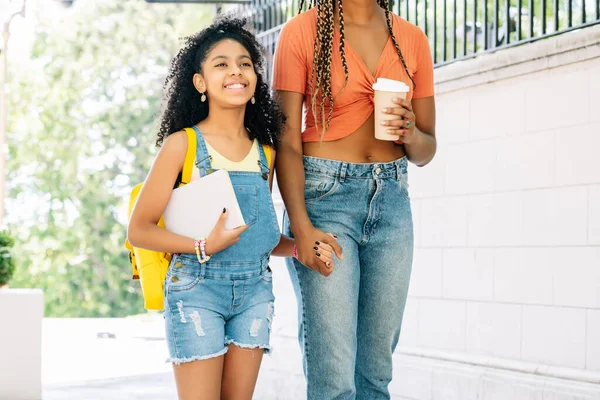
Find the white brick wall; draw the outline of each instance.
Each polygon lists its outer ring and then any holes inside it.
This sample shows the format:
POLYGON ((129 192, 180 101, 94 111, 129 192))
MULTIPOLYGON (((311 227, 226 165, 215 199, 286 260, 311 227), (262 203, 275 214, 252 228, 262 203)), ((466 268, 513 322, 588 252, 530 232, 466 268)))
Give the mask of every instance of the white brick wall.
POLYGON ((600 245, 600 185, 594 185, 589 187, 589 216, 588 243, 591 245, 600 245))
POLYGON ((470 106, 470 100, 471 96, 467 95, 463 96, 449 96, 436 99, 436 125, 437 135, 440 136, 440 143, 447 143, 464 142, 468 141, 469 136, 470 118, 457 118, 457 116, 463 116, 465 112, 469 110, 470 106))
MULTIPOLYGON (((574 126, 578 126, 589 122, 589 114, 590 98, 589 94, 590 76, 588 69, 580 69, 582 64, 574 66, 566 66, 552 70, 548 70, 513 79, 509 84, 519 84, 525 86, 525 124, 526 132, 534 132, 542 130, 561 128, 571 130, 574 126)), ((507 112, 507 116, 511 115, 507 112)))
POLYGON ((414 297, 409 297, 404 312, 400 338, 399 341, 399 346, 412 347, 416 347, 418 344, 418 334, 419 312, 419 302, 420 300, 414 297))
POLYGON ((587 330, 586 334, 587 340, 586 367, 591 370, 595 370, 600 371, 600 310, 587 310, 587 330))
POLYGON ((494 293, 496 301, 522 304, 553 304, 553 289, 552 270, 550 266, 551 258, 547 248, 524 248, 519 247, 507 249, 496 249, 494 293))
POLYGON ((452 371, 436 370, 438 371, 433 371, 433 387, 432 400, 476 400, 480 399, 478 391, 478 387, 480 384, 477 378, 479 377, 468 374, 452 371))
MULTIPOLYGON (((600 157, 597 155, 600 148, 600 123, 590 124, 562 130, 556 133, 557 154, 556 173, 556 180, 558 185, 568 185, 579 184, 600 183, 600 157)), ((594 110, 594 114, 600 114, 600 108, 594 110)))
POLYGON ((590 83, 589 87, 590 99, 589 107, 590 113, 590 121, 595 122, 600 122, 600 113, 597 111, 600 110, 600 67, 590 68, 590 83))
MULTIPOLYGON (((600 247, 576 247, 574 248, 560 248, 552 249, 553 270, 554 286, 554 305, 567 306, 585 308, 600 309, 600 247)), ((598 339, 600 342, 600 335, 598 339)))
POLYGON ((445 162, 447 150, 444 145, 438 145, 438 152, 435 157, 426 168, 419 168, 417 167, 411 168, 409 175, 410 194, 412 199, 417 199, 425 197, 431 197, 442 196, 444 192, 445 162))
MULTIPOLYGON (((468 242, 470 246, 483 247, 510 246, 520 245, 523 241, 522 237, 523 233, 523 193, 517 192, 502 193, 486 195, 478 195, 470 197, 467 205, 468 219, 468 242)), ((425 226, 421 229, 425 230, 425 226)))
POLYGON ((421 224, 418 229, 421 233, 421 244, 424 248, 433 246, 440 247, 463 246, 467 245, 467 202, 465 197, 446 197, 442 198, 436 198, 426 199, 421 202, 421 224))
POLYGON ((409 295, 413 296, 428 297, 441 297, 442 291, 442 249, 426 249, 422 248, 415 250, 409 290, 409 295))
POLYGON ((522 311, 522 306, 518 305, 487 303, 473 303, 467 304, 467 330, 466 335, 467 351, 474 354, 516 359, 520 359, 521 353, 522 311))
POLYGON ((465 351, 466 347, 465 337, 466 335, 466 303, 462 301, 434 300, 421 299, 419 303, 418 328, 418 334, 417 341, 419 346, 450 350, 465 351))
POLYGON ((523 306, 522 331, 522 357, 527 360, 546 364, 577 368, 585 368, 586 348, 586 311, 581 309, 538 306, 523 306))
POLYGON ((539 133, 526 134, 517 136, 512 136, 496 142, 497 150, 497 160, 492 168, 495 173, 494 179, 495 183, 494 188, 498 191, 504 191, 554 186, 554 173, 556 161, 555 152, 555 132, 544 131, 539 133))
POLYGON ((446 193, 451 194, 481 193, 493 190, 494 182, 494 167, 496 164, 497 145, 495 140, 484 140, 475 142, 450 145, 449 144, 445 171, 446 193))
POLYGON ((469 138, 473 140, 510 135, 525 132, 526 111, 525 100, 526 98, 525 87, 517 82, 510 84, 503 82, 498 82, 488 85, 478 87, 476 95, 473 99, 470 112, 470 131, 469 138))
POLYGON ((443 281, 442 289, 444 298, 483 300, 493 300, 494 286, 494 253, 492 249, 480 249, 457 248, 453 249, 445 249, 443 261, 443 281))
MULTIPOLYGON (((546 70, 545 52, 535 59, 541 66, 498 80, 493 73, 471 85, 467 73, 459 79, 464 90, 451 83, 445 74, 437 95, 439 148, 433 163, 425 168, 411 167, 411 195, 414 201, 416 242, 415 260, 407 310, 400 345, 434 351, 448 351, 485 360, 489 357, 546 368, 567 368, 594 373, 600 371, 600 56, 573 63, 581 58, 565 53, 554 57, 564 57, 565 65, 546 70)), ((444 399, 593 399, 587 394, 570 390, 511 385, 508 381, 442 373, 434 368, 431 378, 421 370, 419 377, 433 387, 421 393, 397 392, 405 398, 444 399)), ((600 386, 593 386, 597 392, 600 399, 600 386)), ((600 48, 600 28, 596 32, 600 48)), ((552 65, 560 65, 556 58, 552 65)))
POLYGON ((558 188, 544 190, 528 191, 523 193, 523 244, 532 246, 541 245, 551 246, 572 245, 585 245, 587 241, 587 205, 588 195, 586 186, 558 188))

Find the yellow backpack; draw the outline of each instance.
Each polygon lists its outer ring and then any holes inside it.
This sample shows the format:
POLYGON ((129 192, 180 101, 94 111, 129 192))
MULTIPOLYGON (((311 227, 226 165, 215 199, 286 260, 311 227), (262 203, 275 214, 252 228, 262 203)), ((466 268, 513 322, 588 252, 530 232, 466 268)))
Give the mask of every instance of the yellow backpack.
MULTIPOLYGON (((133 271, 132 279, 140 280, 144 302, 144 308, 148 310, 163 310, 164 306, 164 302, 163 287, 167 272, 172 255, 169 253, 158 252, 150 250, 134 247, 126 239, 125 246, 129 251, 129 258, 133 271)), ((190 182, 196 162, 196 132, 191 128, 185 128, 188 140, 187 151, 181 175, 181 183, 177 186, 180 187, 190 182)), ((133 188, 130 195, 129 204, 128 217, 130 217, 143 183, 140 183, 133 188)), ((262 145, 269 167, 271 167, 271 148, 266 145, 262 145)), ((164 228, 164 219, 161 217, 157 225, 164 228)))

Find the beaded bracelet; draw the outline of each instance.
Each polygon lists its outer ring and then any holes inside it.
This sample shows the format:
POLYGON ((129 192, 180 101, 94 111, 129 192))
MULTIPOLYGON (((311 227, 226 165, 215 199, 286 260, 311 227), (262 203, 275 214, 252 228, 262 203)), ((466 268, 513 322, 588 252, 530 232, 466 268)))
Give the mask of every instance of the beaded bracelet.
POLYGON ((197 257, 199 263, 203 264, 210 260, 211 257, 207 255, 205 250, 206 246, 207 239, 205 238, 201 238, 199 239, 195 239, 194 241, 194 245, 197 257))
POLYGON ((294 243, 293 250, 293 256, 294 258, 298 258, 297 249, 297 247, 294 243))

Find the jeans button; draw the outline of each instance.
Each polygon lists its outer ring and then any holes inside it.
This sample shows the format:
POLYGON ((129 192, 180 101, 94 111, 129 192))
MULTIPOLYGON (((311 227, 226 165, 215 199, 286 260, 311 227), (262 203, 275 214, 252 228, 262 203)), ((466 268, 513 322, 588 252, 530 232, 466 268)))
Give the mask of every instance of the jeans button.
POLYGON ((376 175, 379 175, 381 172, 382 171, 380 167, 377 167, 375 171, 376 175))

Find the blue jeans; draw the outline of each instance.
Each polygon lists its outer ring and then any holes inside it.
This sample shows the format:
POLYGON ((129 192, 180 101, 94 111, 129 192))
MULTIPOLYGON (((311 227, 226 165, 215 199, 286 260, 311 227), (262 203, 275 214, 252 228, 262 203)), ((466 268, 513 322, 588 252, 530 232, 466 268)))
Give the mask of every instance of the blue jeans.
MULTIPOLYGON (((388 386, 392 378, 392 356, 399 338, 409 284, 413 255, 413 227, 411 209, 407 188, 407 161, 405 157, 390 163, 357 164, 304 156, 304 165, 306 177, 305 200, 309 217, 316 228, 337 235, 339 244, 343 247, 344 261, 335 259, 335 269, 328 278, 307 268, 295 259, 288 259, 288 267, 298 300, 299 330, 298 334, 302 353, 309 400, 357 399, 364 400, 390 399, 388 386)), ((291 235, 287 214, 283 214, 285 234, 291 235)))

